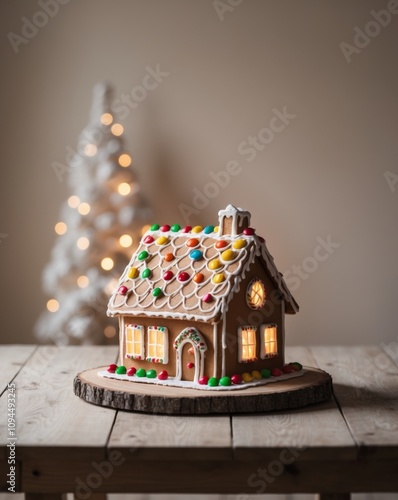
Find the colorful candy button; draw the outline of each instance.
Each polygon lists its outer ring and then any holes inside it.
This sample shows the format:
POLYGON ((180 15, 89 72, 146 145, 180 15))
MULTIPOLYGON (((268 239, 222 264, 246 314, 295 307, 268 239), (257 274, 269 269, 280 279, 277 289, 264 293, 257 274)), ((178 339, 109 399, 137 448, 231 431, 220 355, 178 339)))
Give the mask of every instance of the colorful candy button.
POLYGON ((203 282, 204 278, 204 275, 202 273, 198 273, 194 276, 193 281, 198 284, 203 282))
POLYGON ((183 233, 187 233, 191 231, 192 227, 190 225, 186 225, 188 226, 185 226, 182 230, 183 233))
POLYGON ((227 250, 226 250, 221 253, 221 257, 223 261, 232 261, 236 257, 236 253, 233 250, 229 249, 227 250))
POLYGON ((139 273, 138 274, 138 269, 134 267, 131 267, 128 272, 127 274, 128 278, 133 279, 137 277, 139 273))
POLYGON ((191 238, 186 242, 186 246, 191 248, 199 245, 199 240, 195 238, 191 238))
POLYGON ((209 234, 213 233, 214 230, 214 226, 208 225, 210 226, 206 226, 203 231, 204 231, 205 234, 209 234))
POLYGON ((192 228, 192 232, 195 233, 199 233, 203 231, 203 227, 201 226, 195 226, 192 228))
POLYGON ((224 240, 220 240, 216 242, 215 247, 215 248, 220 249, 225 248, 228 244, 228 242, 224 240))
POLYGON ((166 281, 168 281, 172 279, 174 275, 172 271, 166 271, 163 275, 163 279, 166 281))
POLYGON ((212 259, 214 260, 210 261, 208 265, 209 269, 214 270, 215 270, 221 267, 222 264, 221 263, 218 259, 212 259))
POLYGON ((162 232, 166 232, 170 230, 170 225, 165 224, 167 225, 162 225, 160 228, 160 229, 162 232))
POLYGON ((254 228, 248 227, 243 230, 243 234, 247 236, 250 236, 255 234, 255 232, 254 228))
POLYGON ((214 228, 214 232, 217 233, 218 233, 219 229, 219 226, 215 226, 214 228))
POLYGON ((156 244, 159 245, 165 245, 169 241, 167 237, 165 236, 160 236, 160 237, 156 239, 156 244))
POLYGON ((151 275, 152 274, 150 269, 148 268, 146 268, 146 270, 145 268, 141 274, 141 277, 144 279, 149 278, 151 275))
POLYGON ((162 289, 160 287, 156 287, 152 292, 152 294, 154 297, 158 297, 162 295, 162 289))
POLYGON ((173 224, 171 227, 171 231, 174 232, 178 232, 181 228, 182 227, 178 224, 173 224))
POLYGON ((120 286, 118 290, 118 293, 121 295, 126 295, 128 291, 128 288, 125 286, 120 286))
POLYGON ((141 251, 138 256, 138 260, 143 261, 147 259, 148 259, 149 255, 149 253, 148 252, 144 250, 145 251, 141 251))
POLYGON ((235 241, 232 246, 233 246, 234 249, 240 249, 244 248, 247 244, 246 240, 242 239, 239 239, 235 241))
POLYGON ((164 260, 167 262, 171 262, 174 258, 174 257, 173 253, 167 253, 166 255, 165 253, 164 260))
POLYGON ((178 279, 179 281, 184 282, 188 280, 189 278, 189 274, 186 272, 181 272, 180 274, 179 272, 178 279))
POLYGON ((213 301, 213 297, 210 293, 203 295, 202 301, 206 303, 209 303, 213 301))
POLYGON ((189 255, 191 259, 193 259, 195 261, 199 260, 203 258, 203 254, 201 250, 196 249, 192 251, 191 251, 189 255))
POLYGON ((159 224, 153 224, 150 229, 152 231, 157 231, 159 228, 160 227, 159 224))
POLYGON ((152 236, 149 235, 145 237, 143 241, 144 241, 145 244, 149 244, 153 243, 154 239, 152 236))
POLYGON ((222 273, 218 273, 214 275, 212 279, 213 283, 217 284, 222 283, 225 279, 225 275, 222 273))

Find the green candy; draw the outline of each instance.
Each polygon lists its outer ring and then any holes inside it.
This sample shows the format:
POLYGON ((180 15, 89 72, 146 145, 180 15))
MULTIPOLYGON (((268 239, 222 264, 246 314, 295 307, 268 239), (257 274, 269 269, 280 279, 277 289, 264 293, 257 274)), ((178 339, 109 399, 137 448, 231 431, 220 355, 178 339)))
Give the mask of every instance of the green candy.
POLYGON ((262 369, 261 372, 261 376, 264 378, 270 378, 271 376, 271 371, 267 369, 262 369))
POLYGON ((125 374, 126 374, 127 370, 125 366, 121 365, 122 366, 118 366, 115 372, 115 373, 120 375, 125 374))
POLYGON ((136 375, 136 376, 141 378, 146 376, 147 374, 145 369, 141 368, 137 370, 136 375))
POLYGON ((141 251, 138 256, 138 260, 142 261, 147 259, 149 257, 149 253, 148 252, 144 250, 145 251, 141 251))
POLYGON ((158 287, 153 290, 152 294, 154 297, 158 297, 162 295, 162 289, 158 287))
POLYGON ((174 232, 178 232, 181 228, 182 227, 178 224, 173 224, 171 227, 171 231, 174 232))
POLYGON ((148 378, 156 378, 157 375, 156 370, 152 369, 151 369, 146 372, 147 379, 148 378))
POLYGON ((231 380, 229 376, 225 376, 221 378, 219 382, 221 386, 230 386, 231 384, 231 380))
POLYGON ((151 275, 151 270, 147 268, 142 272, 141 277, 145 279, 145 278, 149 278, 151 275))
POLYGON ((155 231, 159 229, 160 227, 160 225, 158 224, 153 224, 150 229, 151 231, 155 231))
POLYGON ((218 386, 219 384, 219 379, 215 377, 211 377, 208 381, 208 385, 212 387, 218 386))

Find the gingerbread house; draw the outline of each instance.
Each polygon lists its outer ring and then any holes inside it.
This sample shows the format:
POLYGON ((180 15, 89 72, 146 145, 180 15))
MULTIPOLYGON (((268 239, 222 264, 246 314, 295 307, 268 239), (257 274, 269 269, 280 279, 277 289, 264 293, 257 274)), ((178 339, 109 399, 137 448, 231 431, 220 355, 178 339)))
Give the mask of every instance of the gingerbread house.
POLYGON ((213 377, 219 379, 248 371, 278 368, 284 365, 285 326, 284 321, 285 314, 295 314, 299 307, 277 269, 264 241, 250 226, 250 213, 229 204, 225 209, 220 211, 218 226, 207 226, 153 225, 144 235, 109 302, 107 315, 119 317, 121 365, 158 373, 162 371, 175 381, 189 381, 195 383, 213 377))

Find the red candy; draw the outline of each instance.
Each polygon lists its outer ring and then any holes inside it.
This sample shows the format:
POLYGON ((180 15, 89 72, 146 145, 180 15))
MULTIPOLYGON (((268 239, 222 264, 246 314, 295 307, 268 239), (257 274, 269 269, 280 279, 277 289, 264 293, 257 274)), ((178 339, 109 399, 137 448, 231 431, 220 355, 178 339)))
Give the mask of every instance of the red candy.
POLYGON ((281 376, 282 375, 282 371, 278 368, 273 368, 271 371, 272 376, 277 377, 281 376))
POLYGON ((184 282, 188 280, 189 278, 189 274, 186 272, 181 272, 178 276, 178 280, 182 282, 184 282))
POLYGON ((165 370, 161 371, 158 375, 158 379, 161 380, 167 380, 168 376, 168 372, 165 370))
POLYGON ((213 301, 213 296, 209 293, 208 293, 204 295, 202 299, 203 302, 208 303, 213 301))
POLYGON ((193 362, 189 362, 188 364, 187 362, 187 367, 188 369, 192 369, 194 367, 194 363, 193 362))
POLYGON ((231 376, 231 380, 232 384, 237 385, 242 383, 242 376, 240 374, 236 374, 231 376))
POLYGON ((118 293, 122 295, 126 295, 128 291, 128 288, 125 286, 120 286, 118 290, 118 293))
POLYGON ((253 228, 249 227, 248 227, 243 230, 243 234, 247 236, 250 236, 255 234, 255 230, 253 228))
POLYGON ((111 373, 115 373, 116 369, 117 369, 117 365, 115 364, 110 364, 107 369, 108 372, 111 373))
POLYGON ((149 235, 144 238, 144 242, 145 244, 149 244, 153 243, 154 239, 152 236, 149 235))
POLYGON ((208 376, 204 376, 200 378, 199 377, 198 383, 201 385, 207 385, 209 378, 208 376))
POLYGON ((188 225, 186 226, 182 229, 183 234, 184 233, 187 233, 191 231, 192 227, 193 226, 188 225))
POLYGON ((126 371, 127 376, 134 376, 136 372, 136 368, 134 367, 130 367, 127 371, 127 373, 126 371))
POLYGON ((174 275, 172 271, 166 271, 163 275, 163 279, 166 281, 168 281, 172 279, 174 275))
POLYGON ((286 374, 293 373, 291 372, 296 371, 292 368, 293 367, 289 365, 285 365, 282 369, 282 372, 286 374))
POLYGON ((170 225, 162 225, 160 228, 160 229, 162 232, 166 232, 170 230, 170 225))

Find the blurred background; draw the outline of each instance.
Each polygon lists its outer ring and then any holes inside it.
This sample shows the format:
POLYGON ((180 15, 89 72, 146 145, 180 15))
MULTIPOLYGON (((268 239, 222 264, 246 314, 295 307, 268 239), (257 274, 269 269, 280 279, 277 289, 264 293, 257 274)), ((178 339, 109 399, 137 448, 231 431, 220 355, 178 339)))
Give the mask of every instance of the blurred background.
POLYGON ((88 122, 94 84, 104 80, 113 82, 115 89, 113 108, 124 128, 124 136, 141 188, 152 206, 155 223, 217 224, 217 212, 231 202, 252 212, 252 225, 266 238, 268 247, 299 304, 301 313, 287 319, 287 344, 346 344, 389 343, 398 341, 395 293, 398 276, 398 150, 397 146, 398 78, 396 51, 398 44, 398 13, 387 11, 388 2, 360 0, 343 1, 219 0, 121 0, 3 1, 0 8, 1 106, 0 256, 1 268, 1 343, 35 343, 33 328, 49 297, 42 291, 41 276, 57 237, 54 231, 62 203, 72 195, 65 175, 61 182, 53 168, 54 162, 65 164, 68 151, 75 148, 81 131, 88 122), (233 160, 235 175, 225 174, 233 160))

